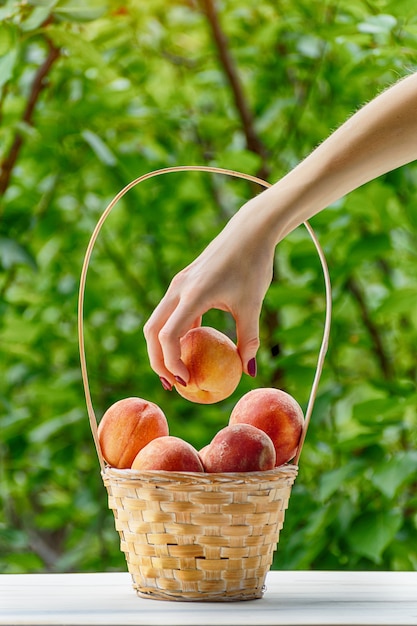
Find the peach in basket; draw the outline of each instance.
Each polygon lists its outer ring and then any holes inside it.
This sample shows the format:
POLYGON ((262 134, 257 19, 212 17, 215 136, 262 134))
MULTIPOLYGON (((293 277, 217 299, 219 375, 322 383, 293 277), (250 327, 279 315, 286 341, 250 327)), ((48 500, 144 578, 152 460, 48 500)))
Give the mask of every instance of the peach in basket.
POLYGON ((130 397, 118 401, 109 407, 103 416, 98 427, 98 436, 103 456, 110 466, 121 469, 130 468, 139 451, 153 439, 169 434, 168 422, 163 412, 156 404, 137 397, 130 397))

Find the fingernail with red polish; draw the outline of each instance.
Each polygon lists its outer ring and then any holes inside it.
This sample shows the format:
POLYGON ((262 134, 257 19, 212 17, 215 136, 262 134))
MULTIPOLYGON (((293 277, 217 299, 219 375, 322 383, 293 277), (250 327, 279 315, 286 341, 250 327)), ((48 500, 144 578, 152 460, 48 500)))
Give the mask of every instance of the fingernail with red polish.
POLYGON ((257 373, 257 367, 256 360, 257 359, 254 358, 250 359, 247 365, 248 372, 251 377, 255 377, 257 373))
POLYGON ((181 385, 185 387, 187 386, 187 384, 181 377, 177 376, 175 376, 175 380, 181 385))
POLYGON ((172 390, 172 386, 169 381, 165 378, 164 377, 160 377, 160 380, 162 385, 164 389, 165 390, 170 391, 172 390))

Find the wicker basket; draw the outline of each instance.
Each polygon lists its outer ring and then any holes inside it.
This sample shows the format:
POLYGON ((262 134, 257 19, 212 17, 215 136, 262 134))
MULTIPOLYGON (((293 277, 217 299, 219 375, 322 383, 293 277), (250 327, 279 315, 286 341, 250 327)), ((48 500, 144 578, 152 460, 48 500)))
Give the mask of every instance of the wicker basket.
POLYGON ((115 469, 106 465, 98 442, 97 423, 90 395, 86 363, 83 326, 83 311, 86 276, 93 248, 103 223, 119 199, 134 186, 149 178, 170 172, 187 171, 207 171, 246 179, 266 187, 271 185, 253 176, 219 168, 191 166, 180 166, 151 172, 131 182, 112 201, 103 213, 92 235, 86 252, 80 280, 78 323, 81 369, 90 424, 110 507, 114 513, 116 529, 119 533, 121 549, 125 554, 128 568, 138 595, 161 600, 216 601, 250 600, 262 597, 265 589, 265 579, 271 565, 293 485, 298 471, 298 463, 312 412, 325 356, 330 328, 331 308, 330 282, 324 254, 310 225, 305 223, 319 256, 324 274, 326 297, 326 313, 322 343, 305 417, 304 428, 297 454, 293 462, 270 471, 220 474, 156 471, 141 472, 127 469, 115 469))
POLYGON ((130 470, 106 469, 103 476, 109 495, 109 505, 114 511, 116 527, 120 534, 121 543, 136 590, 142 596, 164 599, 193 600, 237 600, 260 598, 263 593, 266 574, 269 570, 297 469, 294 465, 267 472, 252 472, 245 474, 213 474, 158 472, 140 473, 130 470))

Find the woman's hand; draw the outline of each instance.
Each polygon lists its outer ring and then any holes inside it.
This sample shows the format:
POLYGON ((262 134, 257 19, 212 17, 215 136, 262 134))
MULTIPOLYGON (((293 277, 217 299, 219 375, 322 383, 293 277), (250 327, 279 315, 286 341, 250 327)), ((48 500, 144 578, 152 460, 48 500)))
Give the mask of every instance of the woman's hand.
POLYGON ((259 318, 264 297, 272 278, 275 242, 256 229, 256 221, 253 217, 255 199, 245 205, 230 221, 223 230, 193 262, 174 277, 165 295, 146 324, 144 330, 151 366, 160 377, 164 387, 169 390, 175 382, 186 384, 189 379, 189 372, 180 358, 180 338, 191 328, 200 325, 202 315, 212 308, 229 312, 235 318, 238 349, 241 357, 244 371, 253 377, 256 373, 256 353, 259 346, 259 318), (246 213, 252 213, 252 218, 247 217, 246 213))

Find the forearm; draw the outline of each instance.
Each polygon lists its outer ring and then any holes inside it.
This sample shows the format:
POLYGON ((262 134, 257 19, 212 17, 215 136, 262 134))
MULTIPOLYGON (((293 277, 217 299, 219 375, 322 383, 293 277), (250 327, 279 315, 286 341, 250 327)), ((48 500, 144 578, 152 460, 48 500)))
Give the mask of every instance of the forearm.
POLYGON ((293 170, 254 201, 259 219, 266 237, 273 237, 276 243, 297 226, 339 198, 367 182, 389 171, 417 159, 417 73, 402 80, 370 102, 357 112, 293 170))

